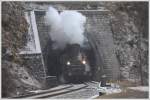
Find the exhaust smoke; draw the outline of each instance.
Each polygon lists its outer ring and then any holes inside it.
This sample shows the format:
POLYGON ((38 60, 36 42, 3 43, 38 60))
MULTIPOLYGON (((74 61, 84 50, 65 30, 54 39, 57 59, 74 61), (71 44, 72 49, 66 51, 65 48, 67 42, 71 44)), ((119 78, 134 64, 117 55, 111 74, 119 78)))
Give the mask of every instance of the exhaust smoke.
POLYGON ((83 36, 84 30, 84 25, 86 22, 86 17, 80 13, 76 11, 64 11, 59 14, 57 10, 52 7, 49 7, 48 11, 46 13, 45 20, 47 24, 48 25, 52 28, 50 28, 50 32, 49 34, 52 40, 55 42, 53 46, 56 50, 56 48, 63 49, 66 45, 67 44, 73 44, 75 43, 81 45, 79 46, 83 46, 83 43, 85 39, 84 34, 83 36))

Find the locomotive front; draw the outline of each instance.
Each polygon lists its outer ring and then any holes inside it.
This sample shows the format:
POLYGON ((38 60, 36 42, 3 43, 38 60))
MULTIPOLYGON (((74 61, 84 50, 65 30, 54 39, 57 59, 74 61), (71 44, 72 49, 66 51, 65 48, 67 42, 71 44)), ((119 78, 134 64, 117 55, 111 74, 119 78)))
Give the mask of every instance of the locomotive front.
POLYGON ((62 57, 62 62, 61 60, 62 64, 62 70, 63 74, 67 77, 78 77, 78 79, 80 75, 80 77, 85 76, 89 76, 91 75, 90 71, 90 67, 88 63, 87 57, 86 56, 81 50, 80 45, 76 44, 71 44, 73 45, 68 45, 66 48, 66 52, 62 57))

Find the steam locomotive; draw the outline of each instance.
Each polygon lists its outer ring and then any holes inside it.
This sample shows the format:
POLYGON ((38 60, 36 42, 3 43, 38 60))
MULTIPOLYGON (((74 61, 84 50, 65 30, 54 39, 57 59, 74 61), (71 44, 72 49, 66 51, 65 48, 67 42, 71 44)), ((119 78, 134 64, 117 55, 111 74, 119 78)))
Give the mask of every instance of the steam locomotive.
POLYGON ((61 81, 67 81, 67 82, 71 80, 76 80, 85 79, 86 77, 90 77, 91 75, 91 71, 90 67, 89 62, 86 55, 82 49, 81 49, 80 45, 76 44, 68 44, 64 50, 64 51, 61 56, 60 59, 60 63, 62 70, 61 77, 61 81))

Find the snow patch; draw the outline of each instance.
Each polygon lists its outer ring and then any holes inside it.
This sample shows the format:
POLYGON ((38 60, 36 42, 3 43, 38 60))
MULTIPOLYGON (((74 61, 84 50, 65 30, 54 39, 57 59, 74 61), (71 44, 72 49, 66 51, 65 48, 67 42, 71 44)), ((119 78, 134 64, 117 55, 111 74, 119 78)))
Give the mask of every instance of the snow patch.
POLYGON ((139 86, 135 87, 128 87, 129 89, 141 91, 148 92, 149 91, 149 87, 147 86, 139 86))
POLYGON ((119 93, 123 91, 121 90, 119 85, 114 83, 111 83, 111 86, 101 87, 101 83, 100 83, 97 89, 98 91, 106 94, 107 95, 115 93, 119 93))

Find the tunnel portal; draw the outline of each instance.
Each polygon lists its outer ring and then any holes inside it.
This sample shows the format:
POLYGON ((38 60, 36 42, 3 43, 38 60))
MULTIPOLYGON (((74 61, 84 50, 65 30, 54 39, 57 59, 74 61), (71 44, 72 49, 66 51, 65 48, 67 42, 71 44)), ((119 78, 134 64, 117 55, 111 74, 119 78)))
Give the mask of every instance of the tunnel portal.
MULTIPOLYGON (((89 60, 92 72, 92 75, 91 79, 94 80, 99 81, 101 80, 101 76, 104 74, 106 75, 108 80, 118 80, 119 78, 119 64, 115 55, 114 50, 114 46, 113 42, 112 33, 109 20, 109 16, 108 15, 109 11, 102 10, 77 10, 81 13, 87 17, 86 29, 84 34, 87 38, 88 39, 88 43, 87 43, 90 47, 91 48, 87 50, 85 49, 84 51, 88 57, 88 61, 89 60)), ((59 61, 62 50, 56 49, 58 50, 53 50, 52 47, 53 42, 51 39, 49 35, 50 29, 50 27, 45 24, 44 17, 46 13, 45 11, 40 11, 36 10, 35 13, 37 26, 40 39, 40 41, 43 57, 45 66, 47 69, 47 75, 53 76, 59 76, 62 70, 60 67, 60 63, 59 61)))

